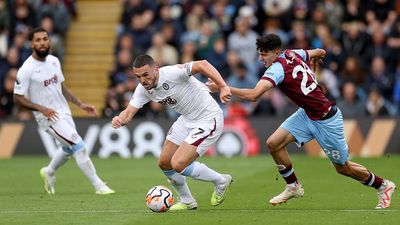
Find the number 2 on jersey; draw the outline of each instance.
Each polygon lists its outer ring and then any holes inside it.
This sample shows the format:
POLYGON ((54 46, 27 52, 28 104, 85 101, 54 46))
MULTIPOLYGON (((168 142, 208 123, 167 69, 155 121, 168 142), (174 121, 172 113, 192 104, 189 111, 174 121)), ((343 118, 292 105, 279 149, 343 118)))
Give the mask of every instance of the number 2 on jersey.
POLYGON ((292 75, 295 80, 297 78, 297 74, 300 72, 302 73, 302 77, 301 86, 300 84, 301 89, 304 94, 304 95, 308 95, 311 92, 316 88, 318 83, 313 75, 313 73, 311 69, 303 62, 300 63, 302 64, 297 65, 293 70, 292 75), (313 83, 308 86, 307 85, 308 77, 311 77, 313 83))

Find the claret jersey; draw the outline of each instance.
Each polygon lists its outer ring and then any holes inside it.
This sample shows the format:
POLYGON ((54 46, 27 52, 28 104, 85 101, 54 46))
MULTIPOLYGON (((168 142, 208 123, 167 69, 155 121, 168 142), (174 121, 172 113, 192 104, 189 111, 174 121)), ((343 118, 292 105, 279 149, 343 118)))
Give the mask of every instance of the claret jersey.
POLYGON ((304 109, 308 117, 313 120, 317 120, 323 117, 324 114, 328 112, 330 106, 336 104, 328 100, 324 94, 321 87, 318 84, 313 72, 309 67, 306 62, 309 61, 307 51, 301 50, 285 50, 278 58, 265 72, 261 79, 266 79, 273 83, 273 85, 279 87, 282 92, 284 93, 294 102, 300 107, 304 109))
MULTIPOLYGON (((32 102, 54 110, 60 115, 65 114, 72 115, 67 102, 62 92, 61 84, 64 80, 64 78, 59 60, 55 57, 51 55, 48 55, 45 61, 40 61, 35 59, 31 56, 27 59, 19 70, 18 69, 17 78, 14 87, 14 94, 23 95, 32 102)), ((37 111, 33 111, 35 117, 39 124, 43 123, 43 121, 47 121, 47 118, 41 113, 37 111)))
POLYGON ((139 83, 129 104, 138 109, 143 107, 143 105, 150 101, 155 101, 171 108, 182 115, 186 120, 202 120, 213 119, 218 114, 222 112, 222 111, 217 103, 210 94, 206 86, 191 75, 192 63, 188 63, 184 64, 180 64, 169 66, 164 66, 159 69, 159 77, 157 86, 151 90, 147 90, 139 83))

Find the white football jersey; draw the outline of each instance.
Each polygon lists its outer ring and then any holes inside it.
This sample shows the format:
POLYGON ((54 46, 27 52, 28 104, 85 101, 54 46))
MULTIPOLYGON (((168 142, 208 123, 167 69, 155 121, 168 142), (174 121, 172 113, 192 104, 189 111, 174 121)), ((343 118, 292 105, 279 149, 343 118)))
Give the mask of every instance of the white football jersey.
POLYGON ((159 70, 159 78, 157 86, 151 90, 147 90, 140 84, 138 85, 129 104, 136 108, 142 108, 144 104, 148 103, 150 101, 154 101, 170 107, 183 116, 186 120, 191 121, 213 119, 218 114, 223 112, 217 103, 210 94, 208 88, 201 82, 191 75, 192 63, 187 63, 185 64, 180 64, 162 67, 159 70))
MULTIPOLYGON (((18 69, 17 77, 14 88, 14 94, 23 95, 32 102, 54 110, 61 116, 66 115, 71 115, 71 112, 67 102, 62 92, 61 82, 65 81, 58 58, 52 55, 48 55, 45 61, 40 61, 35 59, 31 56, 27 59, 19 70, 18 69)), ((42 125, 47 122, 47 118, 43 114, 38 111, 33 111, 35 117, 38 123, 42 125)))

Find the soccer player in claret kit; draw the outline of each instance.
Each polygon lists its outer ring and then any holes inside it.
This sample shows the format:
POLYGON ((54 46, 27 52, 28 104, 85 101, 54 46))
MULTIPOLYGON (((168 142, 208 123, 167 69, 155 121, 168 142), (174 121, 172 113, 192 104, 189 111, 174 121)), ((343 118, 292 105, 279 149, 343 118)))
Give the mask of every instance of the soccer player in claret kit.
POLYGON ((48 32, 42 28, 39 27, 32 30, 29 36, 33 53, 24 63, 18 71, 16 82, 14 88, 14 98, 16 103, 33 111, 35 117, 39 127, 43 129, 61 144, 61 148, 55 152, 48 166, 41 169, 39 174, 43 177, 46 192, 50 194, 54 194, 56 181, 55 172, 61 166, 73 155, 77 164, 80 169, 90 182, 95 189, 95 193, 100 195, 113 194, 114 190, 110 189, 98 176, 95 168, 85 148, 83 140, 77 132, 75 126, 67 100, 73 103, 93 117, 97 114, 94 106, 85 103, 81 101, 71 93, 64 84, 64 77, 59 60, 54 56, 49 53, 51 47, 48 32))
POLYGON ((198 157, 203 155, 212 144, 216 142, 222 132, 224 121, 222 110, 210 94, 206 86, 191 75, 199 73, 214 81, 221 92, 220 98, 223 103, 229 102, 231 95, 230 90, 217 70, 205 60, 195 61, 189 63, 160 67, 156 65, 152 57, 144 54, 135 58, 133 65, 133 73, 138 79, 140 83, 137 87, 127 108, 118 115, 112 119, 112 127, 117 128, 129 123, 142 106, 150 101, 158 102, 173 109, 182 115, 175 122, 170 129, 165 140, 159 160, 159 166, 168 178, 168 180, 175 189, 180 197, 180 201, 172 206, 169 210, 174 211, 196 209, 198 205, 191 193, 185 179, 186 176, 199 180, 213 183, 215 187, 211 199, 211 206, 217 206, 225 200, 227 190, 232 181, 232 177, 227 174, 221 174, 209 168, 205 164, 195 161, 198 157))
MULTIPOLYGON (((245 100, 255 101, 264 93, 272 88, 277 87, 299 106, 300 108, 281 124, 279 128, 267 139, 266 144, 277 166, 279 172, 287 183, 284 191, 268 201, 273 205, 281 204, 294 197, 300 197, 304 196, 304 190, 296 176, 286 148, 289 143, 295 142, 299 147, 315 138, 333 164, 338 173, 352 178, 367 186, 376 188, 378 196, 378 203, 375 209, 383 209, 391 206, 391 197, 396 187, 394 183, 376 175, 363 166, 348 160, 348 147, 344 135, 342 112, 336 107, 334 102, 329 101, 318 84, 310 67, 320 64, 326 53, 324 49, 304 50, 288 50, 282 51, 281 39, 276 34, 269 34, 258 38, 256 44, 259 54, 259 59, 267 69, 258 84, 252 89, 242 89, 231 87, 232 94, 245 100)), ((208 86, 212 91, 216 91, 215 84, 209 81, 208 86)))

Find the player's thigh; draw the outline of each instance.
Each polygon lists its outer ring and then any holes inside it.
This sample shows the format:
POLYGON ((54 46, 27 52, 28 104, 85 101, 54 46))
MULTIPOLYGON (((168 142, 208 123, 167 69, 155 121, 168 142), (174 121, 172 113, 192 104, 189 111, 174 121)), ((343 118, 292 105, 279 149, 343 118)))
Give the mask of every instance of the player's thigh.
POLYGON ((74 126, 72 126, 70 122, 71 122, 64 118, 64 119, 61 118, 51 125, 46 128, 46 132, 48 133, 58 141, 65 147, 70 147, 74 145, 78 144, 82 142, 82 138, 80 136, 77 132, 74 126))
POLYGON ((294 138, 293 140, 299 147, 307 143, 314 138, 314 137, 308 125, 310 119, 307 116, 304 110, 305 109, 300 108, 282 123, 280 127, 284 129, 291 134, 294 138))
POLYGON ((158 162, 159 167, 164 170, 168 170, 172 169, 171 161, 173 156, 176 152, 179 147, 180 146, 168 140, 165 140, 158 162))
POLYGON ((266 143, 269 150, 271 151, 281 149, 283 148, 290 143, 296 141, 296 140, 292 134, 287 130, 284 128, 280 127, 268 138, 266 143))
POLYGON ((317 125, 314 127, 318 130, 315 134, 315 137, 327 156, 333 163, 337 164, 344 165, 348 158, 348 146, 345 139, 344 132, 343 121, 342 114, 338 108, 338 112, 331 118, 327 120, 320 121, 316 121, 313 123, 317 125))
POLYGON ((208 121, 204 121, 197 124, 197 126, 190 130, 189 135, 185 138, 185 142, 192 146, 196 147, 196 151, 200 157, 201 156, 206 153, 209 148, 218 140, 221 135, 223 131, 224 121, 223 114, 217 116, 213 119, 208 121))
POLYGON ((171 163, 174 168, 175 169, 180 172, 182 171, 189 165, 199 157, 199 155, 196 150, 197 149, 196 147, 185 142, 183 142, 179 147, 173 156, 171 160, 171 163))

